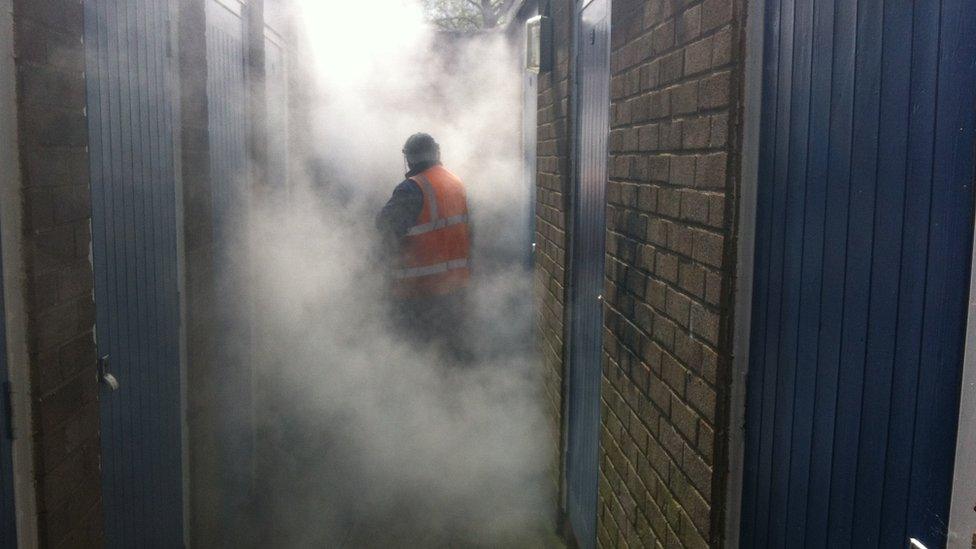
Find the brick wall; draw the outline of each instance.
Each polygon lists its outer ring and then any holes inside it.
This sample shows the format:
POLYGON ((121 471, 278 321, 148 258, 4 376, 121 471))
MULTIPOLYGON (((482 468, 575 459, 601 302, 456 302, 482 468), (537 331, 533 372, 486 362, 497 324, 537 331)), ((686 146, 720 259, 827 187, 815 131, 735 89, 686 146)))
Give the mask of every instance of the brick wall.
POLYGON ((81 0, 14 0, 13 5, 18 105, 18 140, 24 201, 23 238, 26 277, 28 344, 31 382, 34 461, 39 542, 43 546, 85 547, 101 544, 102 526, 98 390, 94 338, 93 268, 91 263, 90 188, 88 167, 83 12, 81 0))
POLYGON ((607 280, 599 518, 600 545, 705 547, 719 545, 723 514, 726 402, 728 390, 734 261, 731 212, 734 199, 734 141, 737 113, 738 6, 731 0, 615 0, 612 15, 611 93, 612 97, 608 197, 607 280))
MULTIPOLYGON (((540 74, 538 80, 538 104, 536 236, 535 276, 544 371, 546 402, 549 409, 555 456, 560 456, 562 441, 561 433, 563 397, 564 332, 566 328, 564 321, 568 217, 568 193, 572 184, 570 176, 570 155, 572 148, 572 136, 570 128, 570 54, 567 47, 572 37, 573 12, 572 3, 565 1, 554 1, 540 5, 540 13, 549 16, 553 27, 553 43, 557 45, 553 53, 551 70, 540 74)), ((561 474, 561 458, 552 469, 557 485, 561 474)))

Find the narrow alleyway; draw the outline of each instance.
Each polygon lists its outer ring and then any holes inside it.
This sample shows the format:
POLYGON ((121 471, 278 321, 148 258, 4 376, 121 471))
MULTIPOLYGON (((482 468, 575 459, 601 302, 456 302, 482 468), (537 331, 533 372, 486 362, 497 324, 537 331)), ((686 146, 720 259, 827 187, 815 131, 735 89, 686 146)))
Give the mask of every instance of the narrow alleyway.
POLYGON ((0 0, 0 548, 629 548, 783 547, 976 549, 976 62, 976 9, 966 0, 0 0))

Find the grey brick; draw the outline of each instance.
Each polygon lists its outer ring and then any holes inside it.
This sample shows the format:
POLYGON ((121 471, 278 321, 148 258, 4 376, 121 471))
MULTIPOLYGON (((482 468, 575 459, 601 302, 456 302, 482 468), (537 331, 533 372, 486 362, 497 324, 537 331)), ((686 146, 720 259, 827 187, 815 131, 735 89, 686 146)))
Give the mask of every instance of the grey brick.
POLYGON ((640 150, 646 152, 656 150, 658 146, 659 138, 659 126, 656 124, 648 124, 638 128, 638 145, 640 150))
POLYGON ((675 25, 673 20, 669 20, 653 29, 651 36, 651 49, 655 55, 663 53, 667 51, 673 47, 675 43, 675 25))
POLYGON ((649 91, 654 89, 658 86, 659 76, 659 62, 655 60, 641 66, 639 69, 639 73, 640 87, 642 91, 649 91))
POLYGON ((729 64, 731 61, 732 50, 731 52, 731 29, 725 29, 715 34, 713 42, 712 66, 717 68, 729 64))
POLYGON ((687 220, 703 224, 708 223, 709 207, 709 196, 693 190, 686 190, 681 192, 681 218, 687 220))
POLYGON ((722 189, 726 184, 726 175, 727 153, 722 152, 704 155, 697 157, 697 166, 694 181, 694 185, 699 188, 706 189, 722 189))
POLYGON ((692 156, 673 156, 670 161, 670 175, 669 182, 674 185, 687 186, 689 187, 695 184, 696 157, 692 156))
POLYGON ((710 146, 712 139, 711 117, 704 116, 685 120, 683 126, 683 140, 682 147, 686 149, 704 149, 710 146))
POLYGON ((672 113, 676 115, 686 114, 695 112, 698 108, 698 82, 689 82, 670 89, 672 113))
POLYGON ((695 231, 693 258, 701 263, 715 267, 722 267, 724 238, 723 236, 703 231, 695 231))
MULTIPOLYGON (((712 345, 716 345, 718 341, 718 316, 713 312, 707 310, 700 305, 692 303, 691 312, 691 331, 712 345)), ((707 361, 702 365, 707 364, 707 361)), ((706 379, 708 375, 706 372, 706 379)))
POLYGON ((660 62, 659 80, 661 84, 669 84, 678 80, 684 76, 684 54, 683 50, 678 50, 663 57, 660 62))
POLYGON ((727 143, 728 127, 728 116, 726 113, 722 113, 711 116, 711 136, 709 144, 714 148, 724 147, 727 143))
POLYGON ((704 269, 693 263, 682 263, 679 268, 679 284, 682 289, 692 295, 701 298, 705 296, 705 287, 706 273, 704 269))
POLYGON ((709 70, 712 66, 713 42, 712 37, 707 37, 689 45, 685 49, 685 58, 684 63, 686 75, 691 76, 709 70))
POLYGON ((702 32, 706 32, 729 23, 732 19, 732 0, 705 0, 702 5, 701 28, 702 32))
POLYGON ((730 74, 727 70, 705 78, 701 82, 701 88, 699 96, 699 104, 702 109, 714 109, 727 106, 729 101, 730 85, 730 74))
POLYGON ((686 44, 701 35, 701 20, 702 16, 701 9, 701 5, 696 5, 683 12, 677 20, 676 29, 676 41, 678 45, 686 44))

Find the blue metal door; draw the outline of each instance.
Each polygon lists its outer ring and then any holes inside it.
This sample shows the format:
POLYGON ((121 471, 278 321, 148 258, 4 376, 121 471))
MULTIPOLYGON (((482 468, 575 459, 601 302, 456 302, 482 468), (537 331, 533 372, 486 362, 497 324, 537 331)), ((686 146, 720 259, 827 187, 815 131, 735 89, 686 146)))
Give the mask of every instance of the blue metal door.
POLYGON ((578 57, 578 175, 574 206, 572 261, 570 361, 566 470, 567 482, 567 513, 578 542, 583 548, 594 547, 596 542, 601 383, 602 375, 602 329, 603 323, 602 294, 604 286, 606 188, 608 175, 609 92, 610 0, 594 0, 582 9, 578 57))
POLYGON ((106 370, 121 384, 115 392, 105 384, 100 397, 103 489, 106 545, 110 547, 182 547, 183 530, 176 194, 174 163, 174 126, 175 62, 169 41, 170 0, 85 0, 85 28, 95 294, 97 310, 97 347, 106 370))
POLYGON ((17 546, 13 470, 11 447, 12 436, 10 391, 8 377, 4 302, 2 261, 0 261, 0 547, 13 547, 17 546))
POLYGON ((755 278, 749 378, 741 542, 743 547, 905 547, 912 537, 932 548, 945 545, 959 397, 972 235, 974 127, 976 100, 976 11, 969 0, 767 0, 766 6, 755 278))
POLYGON ((214 317, 217 354, 215 378, 209 411, 216 423, 217 483, 223 505, 215 522, 227 530, 222 535, 227 539, 238 530, 235 526, 242 516, 253 478, 253 430, 251 378, 249 356, 250 332, 247 320, 253 312, 245 291, 248 268, 247 214, 248 210, 247 99, 245 88, 246 52, 242 3, 235 0, 207 0, 207 88, 214 230, 214 277, 217 300, 214 317))

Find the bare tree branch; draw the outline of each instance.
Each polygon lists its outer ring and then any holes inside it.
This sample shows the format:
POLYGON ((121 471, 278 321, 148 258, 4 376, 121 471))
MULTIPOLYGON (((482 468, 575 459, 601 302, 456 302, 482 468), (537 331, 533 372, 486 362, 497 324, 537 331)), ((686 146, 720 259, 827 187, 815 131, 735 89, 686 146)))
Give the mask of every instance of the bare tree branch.
POLYGON ((465 31, 495 27, 502 23, 501 19, 505 16, 515 0, 424 0, 425 11, 429 20, 441 29, 457 31, 465 31))

